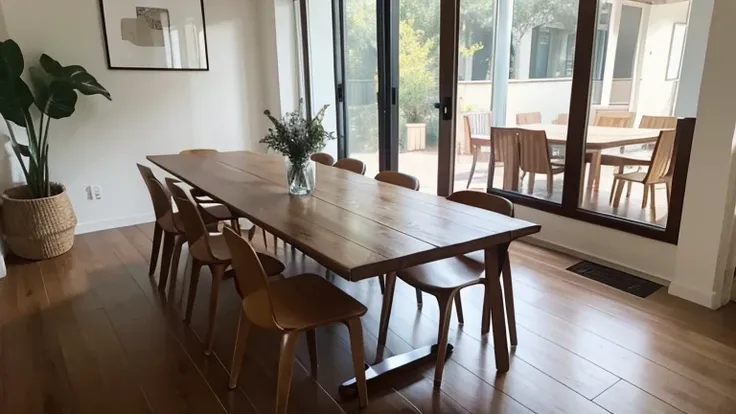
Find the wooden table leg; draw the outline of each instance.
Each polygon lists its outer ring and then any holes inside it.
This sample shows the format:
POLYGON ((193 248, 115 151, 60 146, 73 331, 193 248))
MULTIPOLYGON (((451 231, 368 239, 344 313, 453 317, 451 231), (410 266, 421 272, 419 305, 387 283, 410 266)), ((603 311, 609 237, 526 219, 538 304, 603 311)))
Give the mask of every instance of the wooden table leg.
POLYGON ((508 340, 506 328, 506 319, 502 288, 501 283, 501 275, 503 264, 508 248, 508 244, 503 244, 485 250, 486 282, 487 296, 491 309, 491 320, 493 336, 496 366, 498 372, 503 373, 509 370, 510 362, 508 340))
POLYGON ((599 150, 595 150, 597 151, 591 152, 591 161, 589 171, 587 186, 589 193, 593 191, 591 190, 597 189, 598 183, 596 179, 600 174, 602 152, 599 150))

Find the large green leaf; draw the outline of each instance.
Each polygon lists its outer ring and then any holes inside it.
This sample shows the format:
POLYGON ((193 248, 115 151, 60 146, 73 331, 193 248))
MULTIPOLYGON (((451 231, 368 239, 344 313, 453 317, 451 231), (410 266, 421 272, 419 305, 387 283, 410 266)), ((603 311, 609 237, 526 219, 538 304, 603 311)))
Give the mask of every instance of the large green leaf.
POLYGON ((78 95, 68 83, 57 81, 53 81, 48 88, 48 94, 43 104, 42 110, 51 118, 58 119, 69 117, 74 113, 76 104, 78 99, 78 95))
POLYGON ((30 105, 34 102, 34 98, 29 88, 22 79, 18 78, 12 80, 0 81, 0 113, 5 119, 14 123, 19 126, 23 127, 27 127, 25 115, 30 105))
POLYGON ((73 88, 85 95, 102 95, 111 101, 110 94, 92 75, 88 73, 84 67, 77 65, 62 67, 60 63, 47 55, 43 54, 40 59, 40 63, 44 70, 58 81, 66 82, 73 88))
POLYGON ((24 59, 20 48, 17 43, 11 39, 0 42, 0 79, 3 81, 9 81, 17 79, 22 75, 24 68, 24 59))

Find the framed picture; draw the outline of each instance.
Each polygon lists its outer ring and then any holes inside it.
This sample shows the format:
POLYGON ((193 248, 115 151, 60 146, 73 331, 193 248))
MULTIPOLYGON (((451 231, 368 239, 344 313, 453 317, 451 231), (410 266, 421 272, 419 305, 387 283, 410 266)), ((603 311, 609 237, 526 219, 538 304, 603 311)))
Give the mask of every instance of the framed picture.
POLYGON ((209 69, 205 19, 203 0, 100 0, 100 7, 102 15, 103 31, 106 47, 108 65, 109 69, 150 70, 172 70, 205 71, 209 69))

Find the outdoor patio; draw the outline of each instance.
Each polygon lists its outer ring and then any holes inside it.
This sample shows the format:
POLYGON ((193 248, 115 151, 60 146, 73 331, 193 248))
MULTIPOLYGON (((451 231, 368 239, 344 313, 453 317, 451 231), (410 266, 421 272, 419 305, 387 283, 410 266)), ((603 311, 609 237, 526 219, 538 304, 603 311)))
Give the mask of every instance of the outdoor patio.
MULTIPOLYGON (((642 210, 643 185, 633 184, 630 198, 622 197, 619 207, 615 210, 609 203, 614 167, 602 166, 599 191, 585 192, 582 207, 589 210, 662 226, 666 224, 668 207, 665 186, 657 186, 655 198, 657 216, 653 216, 650 207, 642 210)), ((399 171, 415 176, 421 181, 421 191, 436 194, 437 182, 437 150, 402 152, 399 157, 399 171)), ((553 193, 551 197, 546 196, 546 175, 537 175, 534 188, 535 197, 561 202, 564 173, 555 176, 553 193)), ((466 187, 472 163, 472 155, 456 155, 454 191, 464 190, 466 187)), ((470 189, 480 191, 486 191, 488 171, 487 158, 485 162, 478 162, 470 189)), ((366 176, 374 176, 378 171, 378 155, 374 153, 354 153, 350 156, 361 160, 367 165, 366 176)), ((494 188, 502 188, 503 164, 499 164, 495 169, 494 188)), ((527 193, 528 178, 525 178, 520 187, 520 192, 527 193)), ((586 181, 588 172, 586 168, 586 181)))

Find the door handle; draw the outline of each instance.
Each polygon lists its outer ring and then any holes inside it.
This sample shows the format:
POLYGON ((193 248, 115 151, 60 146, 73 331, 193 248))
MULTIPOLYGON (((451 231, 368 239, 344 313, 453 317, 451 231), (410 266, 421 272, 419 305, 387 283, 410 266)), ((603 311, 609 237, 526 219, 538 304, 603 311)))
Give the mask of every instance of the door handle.
POLYGON ((435 109, 440 109, 441 105, 440 102, 435 102, 433 105, 435 109))
POLYGON ((453 118, 452 100, 450 97, 446 97, 442 99, 442 102, 440 110, 441 112, 441 116, 443 120, 452 120, 453 118))

